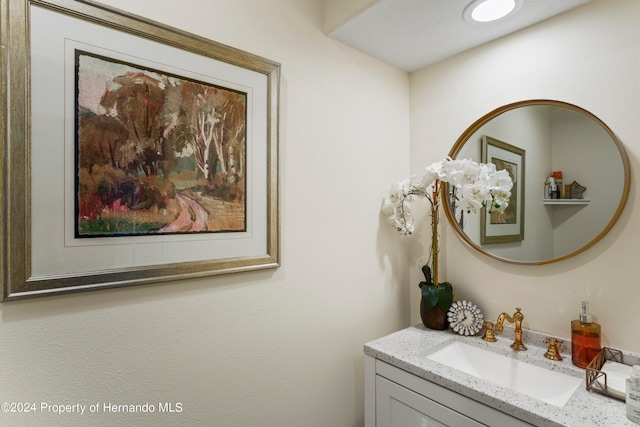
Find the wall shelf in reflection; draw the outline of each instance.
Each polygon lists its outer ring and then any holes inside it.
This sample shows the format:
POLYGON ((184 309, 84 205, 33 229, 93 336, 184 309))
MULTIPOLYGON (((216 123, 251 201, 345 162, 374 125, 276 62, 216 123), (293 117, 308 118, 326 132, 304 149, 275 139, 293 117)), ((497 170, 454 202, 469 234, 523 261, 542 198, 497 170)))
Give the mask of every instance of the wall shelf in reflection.
POLYGON ((546 205, 586 205, 590 203, 592 201, 589 199, 543 199, 543 203, 546 205))

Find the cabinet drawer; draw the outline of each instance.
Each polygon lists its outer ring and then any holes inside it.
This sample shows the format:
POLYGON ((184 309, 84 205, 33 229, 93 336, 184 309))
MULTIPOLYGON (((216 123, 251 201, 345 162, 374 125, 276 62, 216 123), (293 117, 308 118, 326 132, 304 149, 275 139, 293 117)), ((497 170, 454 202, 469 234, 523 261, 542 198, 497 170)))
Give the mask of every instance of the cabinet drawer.
POLYGON ((376 376, 376 427, 486 427, 485 425, 461 414, 380 376, 376 376))
MULTIPOLYGON (((447 421, 438 424, 412 424, 422 427, 433 427, 445 425, 460 426, 491 426, 532 427, 528 423, 441 386, 414 375, 384 362, 370 358, 368 362, 368 375, 371 379, 368 388, 370 397, 365 405, 370 405, 377 409, 369 411, 365 410, 368 420, 367 426, 392 426, 405 427, 401 424, 380 424, 378 409, 380 392, 378 388, 385 380, 402 388, 409 392, 440 406, 476 424, 464 424, 456 422, 447 425, 447 421)), ((421 406, 413 401, 405 406, 422 413, 421 406)), ((397 402, 393 403, 398 413, 408 409, 399 407, 401 400, 397 397, 393 397, 397 402)), ((403 391, 396 391, 394 396, 405 395, 403 391)), ((434 417, 435 412, 425 412, 429 416, 434 417)))

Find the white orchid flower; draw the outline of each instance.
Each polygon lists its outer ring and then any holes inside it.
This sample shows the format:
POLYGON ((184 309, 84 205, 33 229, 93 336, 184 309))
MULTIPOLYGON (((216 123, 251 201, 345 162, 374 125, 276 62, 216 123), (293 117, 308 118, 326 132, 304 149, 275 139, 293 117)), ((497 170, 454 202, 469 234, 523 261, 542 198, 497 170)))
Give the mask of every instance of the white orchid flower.
POLYGON ((442 161, 436 162, 426 167, 423 175, 416 175, 397 183, 391 187, 382 208, 382 212, 389 220, 396 230, 403 234, 412 234, 414 230, 413 220, 409 208, 405 203, 415 197, 427 197, 431 203, 438 202, 431 199, 430 188, 439 181, 447 183, 456 188, 457 205, 462 211, 475 212, 484 206, 488 206, 490 211, 503 211, 508 205, 510 199, 513 182, 510 176, 506 170, 497 171, 494 163, 478 163, 468 159, 455 159, 447 158, 442 161))

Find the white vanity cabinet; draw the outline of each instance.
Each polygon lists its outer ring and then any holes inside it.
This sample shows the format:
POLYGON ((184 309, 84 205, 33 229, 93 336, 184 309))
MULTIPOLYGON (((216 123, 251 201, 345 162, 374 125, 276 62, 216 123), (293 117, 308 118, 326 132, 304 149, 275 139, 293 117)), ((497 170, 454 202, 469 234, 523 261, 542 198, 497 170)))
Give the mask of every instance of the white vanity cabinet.
POLYGON ((450 426, 455 427, 500 426, 519 427, 532 425, 475 401, 443 387, 369 356, 365 356, 365 427, 431 427, 450 426))
MULTIPOLYGON (((579 386, 562 406, 544 401, 513 389, 447 366, 428 356, 457 340, 507 356, 511 361, 527 363, 576 377, 584 375, 584 371, 572 365, 570 355, 559 361, 552 361, 544 357, 546 351, 545 334, 529 330, 525 331, 527 351, 514 351, 509 347, 513 341, 513 328, 503 333, 496 342, 488 343, 477 337, 462 337, 449 331, 434 331, 417 324, 364 344, 365 422, 366 427, 384 426, 405 427, 471 426, 514 427, 530 426, 543 427, 607 427, 638 426, 626 418, 624 402, 586 389, 585 385, 579 386)), ((560 391, 541 378, 537 383, 552 396, 560 391)), ((625 352, 625 360, 640 364, 640 354, 625 352)), ((508 367, 511 362, 495 362, 497 367, 508 367)))

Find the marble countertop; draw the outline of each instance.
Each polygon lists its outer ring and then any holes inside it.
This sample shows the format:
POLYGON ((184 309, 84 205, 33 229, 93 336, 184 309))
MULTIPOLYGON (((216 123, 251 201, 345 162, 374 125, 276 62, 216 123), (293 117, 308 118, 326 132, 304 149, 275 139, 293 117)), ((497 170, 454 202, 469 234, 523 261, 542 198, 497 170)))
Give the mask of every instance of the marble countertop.
MULTIPOLYGON (((513 328, 505 325, 504 332, 496 334, 498 341, 494 343, 484 342, 480 336, 470 337, 462 337, 450 331, 436 331, 427 329, 420 325, 416 325, 365 344, 364 349, 365 354, 444 387, 536 426, 607 427, 639 426, 626 418, 626 407, 623 401, 585 389, 585 370, 574 366, 571 362, 570 349, 570 339, 560 338, 565 341, 561 348, 562 361, 552 361, 544 357, 547 347, 544 343, 545 335, 529 330, 523 331, 523 342, 527 347, 527 351, 514 351, 509 347, 514 337, 513 328), (430 360, 426 356, 452 340, 459 340, 479 347, 486 348, 512 358, 581 378, 583 382, 569 400, 563 407, 558 407, 516 392, 430 360)), ((640 364, 640 355, 624 352, 624 360, 625 364, 640 364)))

